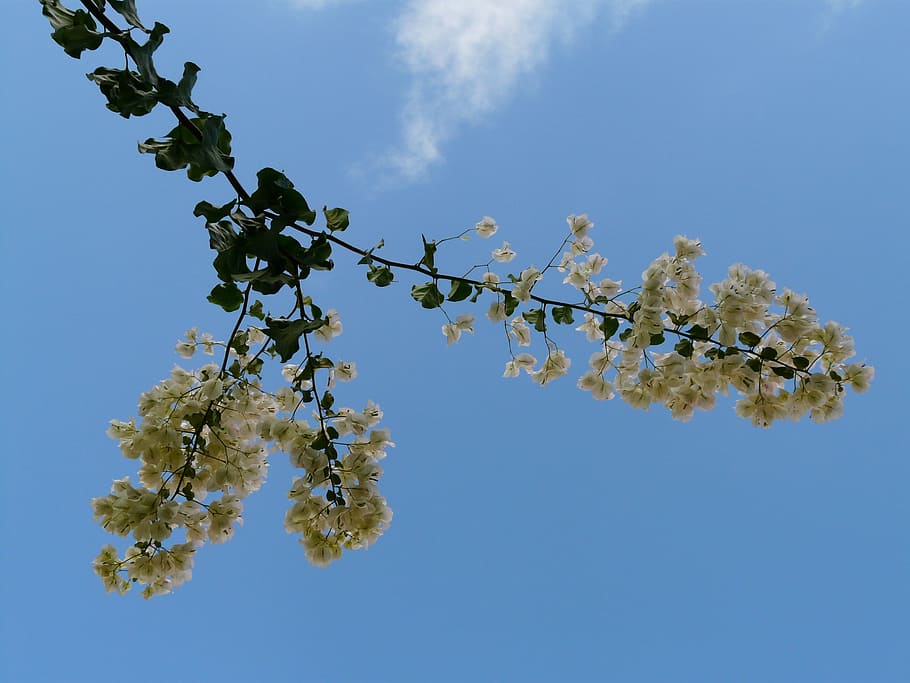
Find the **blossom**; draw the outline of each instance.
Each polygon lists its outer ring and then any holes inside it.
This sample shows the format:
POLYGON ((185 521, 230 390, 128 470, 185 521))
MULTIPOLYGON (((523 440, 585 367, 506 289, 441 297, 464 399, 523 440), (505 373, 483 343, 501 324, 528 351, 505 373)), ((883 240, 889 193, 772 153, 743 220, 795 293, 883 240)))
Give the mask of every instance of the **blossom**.
POLYGON ((528 353, 522 353, 513 357, 506 365, 503 377, 518 377, 520 369, 530 374, 537 362, 535 357, 528 353))
POLYGON ((484 216, 481 221, 475 224, 475 229, 479 236, 483 238, 487 238, 490 237, 497 232, 498 227, 494 219, 488 216, 484 216))
POLYGON ((528 346, 531 344, 530 329, 523 317, 520 316, 513 319, 510 323, 511 332, 515 337, 519 346, 528 346))
POLYGON ((462 332, 466 332, 470 334, 474 334, 474 329, 473 327, 475 320, 474 316, 469 314, 460 314, 454 322, 445 323, 442 327, 442 333, 446 336, 448 345, 454 343, 460 339, 462 332))
POLYGON ((590 229, 594 227, 594 223, 588 218, 587 214, 575 215, 574 214, 568 216, 566 220, 569 226, 570 233, 577 239, 585 237, 590 229))
POLYGON ((515 285, 512 291, 512 295, 521 302, 526 302, 530 300, 530 292, 533 287, 542 277, 542 273, 532 266, 522 271, 520 275, 519 280, 515 285))
POLYGON ((532 379, 538 383, 544 385, 557 378, 566 374, 571 363, 570 359, 566 357, 564 351, 560 350, 554 350, 549 353, 541 368, 532 374, 532 379))
POLYGON ((324 324, 315 331, 315 336, 321 340, 327 342, 341 334, 343 329, 338 312, 334 309, 329 309, 324 316, 324 324))
POLYGON ((503 263, 511 262, 516 256, 516 252, 513 250, 508 242, 503 242, 502 247, 492 250, 492 257, 495 261, 503 263))

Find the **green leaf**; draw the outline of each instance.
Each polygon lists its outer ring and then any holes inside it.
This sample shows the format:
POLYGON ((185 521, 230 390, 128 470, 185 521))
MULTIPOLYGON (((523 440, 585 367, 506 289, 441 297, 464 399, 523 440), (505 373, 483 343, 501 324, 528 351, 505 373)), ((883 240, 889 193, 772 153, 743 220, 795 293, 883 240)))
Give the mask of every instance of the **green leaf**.
POLYGON ((292 320, 281 318, 267 318, 265 333, 274 341, 276 349, 282 362, 288 362, 299 350, 299 340, 303 334, 317 330, 324 325, 324 320, 292 320))
POLYGON ((504 291, 504 311, 507 316, 511 316, 514 312, 520 303, 518 299, 514 297, 510 291, 504 291))
POLYGON ((40 0, 42 5, 42 14, 48 18, 54 30, 51 35, 53 40, 61 46, 68 55, 78 59, 84 50, 95 50, 100 46, 103 40, 103 35, 96 30, 96 23, 89 13, 81 9, 73 11, 63 6, 56 0, 40 0))
POLYGON ((633 332, 633 328, 630 326, 623 330, 619 335, 619 339, 624 342, 628 340, 632 336, 633 332))
POLYGON ((706 341, 710 339, 710 335, 708 331, 705 327, 698 325, 692 325, 687 332, 687 333, 697 340, 706 341))
POLYGON ((685 358, 691 358, 693 354, 694 350, 692 342, 690 339, 683 339, 675 344, 674 349, 679 355, 685 358))
POLYGON ((796 368, 800 370, 804 370, 809 367, 811 363, 809 359, 805 357, 801 356, 797 356, 792 359, 793 364, 796 368))
POLYGON ((420 302, 423 308, 431 309, 440 307, 445 300, 442 294, 434 282, 430 282, 422 285, 414 285, 411 290, 411 295, 416 301, 420 302))
POLYGON ((250 273, 247 261, 244 239, 240 236, 234 235, 234 241, 223 248, 217 247, 216 235, 211 229, 216 225, 224 227, 225 221, 217 224, 209 224, 210 244, 219 251, 212 263, 220 279, 226 282, 230 282, 250 273))
POLYGON ((530 309, 525 311, 521 314, 525 321, 533 325, 535 330, 539 332, 546 332, 546 318, 544 308, 538 308, 536 309, 530 309))
POLYGON ((231 214, 236 203, 236 200, 233 200, 222 206, 217 206, 212 204, 207 201, 201 201, 194 207, 193 215, 197 217, 204 217, 207 222, 215 222, 223 219, 231 214))
POLYGON ((762 361, 758 358, 751 358, 745 362, 745 365, 751 369, 755 372, 760 372, 762 367, 762 361))
POLYGON ((447 300, 454 302, 462 301, 470 296, 474 288, 469 283, 459 280, 452 282, 451 290, 447 296, 447 300))
POLYGON ((310 209, 303 195, 295 189, 293 183, 282 173, 272 168, 267 167, 260 170, 257 174, 258 186, 246 203, 254 213, 258 214, 270 209, 280 217, 272 222, 279 230, 299 220, 310 226, 315 221, 316 213, 310 209))
POLYGON ((86 75, 88 79, 96 83, 107 100, 107 108, 126 118, 146 115, 156 106, 158 99, 153 86, 140 78, 138 73, 121 69, 112 69, 100 67, 93 72, 86 75))
POLYGON ((339 232, 343 231, 349 227, 349 211, 342 208, 327 209, 324 205, 323 211, 326 221, 327 226, 331 232, 339 232))
POLYGON ((201 70, 199 66, 191 62, 185 62, 184 71, 180 81, 176 84, 167 79, 159 79, 158 85, 159 101, 168 106, 175 107, 184 107, 198 114, 200 109, 192 102, 191 94, 197 80, 197 74, 201 70))
POLYGON ((619 319, 614 317, 605 317, 603 321, 599 326, 604 333, 606 339, 608 340, 615 334, 619 327, 620 323, 619 319))
POLYGON ((552 308, 551 313, 553 319, 556 323, 569 325, 574 323, 573 312, 571 307, 567 306, 556 306, 552 308))
POLYGON ((687 323, 691 316, 689 315, 678 315, 672 311, 667 311, 667 314, 675 326, 679 327, 687 323))
POLYGON ((138 16, 135 4, 135 0, 107 0, 112 8, 119 14, 132 26, 141 30, 145 30, 138 16))
POLYGON ((239 309, 243 302, 243 294, 234 282, 220 284, 215 286, 207 298, 208 301, 219 306, 229 312, 239 309))
POLYGON ((149 139, 138 145, 140 153, 154 153, 157 168, 170 171, 187 168, 187 176, 194 181, 198 181, 205 177, 228 171, 233 167, 234 159, 230 156, 231 146, 231 137, 224 125, 224 117, 208 115, 190 120, 202 134, 202 140, 198 139, 192 131, 181 124, 169 132, 164 139, 149 139))
POLYGON ((168 27, 156 21, 148 36, 147 42, 141 45, 135 41, 129 33, 114 34, 111 37, 122 45, 124 49, 134 60, 142 78, 157 87, 159 81, 159 77, 153 63, 153 54, 163 42, 163 36, 170 32, 168 27))
POLYGON ((771 368, 772 372, 776 375, 783 377, 786 379, 791 379, 795 376, 795 372, 792 368, 783 366, 776 366, 771 368))
POLYGON ((755 347, 759 342, 760 344, 761 339, 758 335, 750 331, 743 331, 738 336, 739 341, 744 345, 750 348, 755 347))
POLYGON ((649 344, 653 346, 659 345, 665 343, 666 340, 662 332, 651 336, 650 337, 649 344))
POLYGON ((257 300, 248 308, 248 314, 253 317, 260 320, 264 320, 265 316, 263 308, 263 304, 261 300, 257 300))
POLYGON ((432 272, 436 273, 435 260, 435 254, 437 250, 437 245, 435 241, 428 242, 425 236, 421 234, 422 241, 423 243, 424 255, 417 263, 418 266, 423 265, 432 272))
POLYGON ((325 410, 330 410, 334 402, 334 395, 327 391, 324 393, 320 402, 321 407, 325 410))
POLYGON ((367 275, 367 279, 379 287, 385 287, 391 284, 394 280, 394 273, 386 266, 375 266, 371 265, 367 275))
POLYGON ((773 360, 777 358, 778 354, 777 349, 770 347, 766 347, 760 350, 760 357, 765 360, 773 360))

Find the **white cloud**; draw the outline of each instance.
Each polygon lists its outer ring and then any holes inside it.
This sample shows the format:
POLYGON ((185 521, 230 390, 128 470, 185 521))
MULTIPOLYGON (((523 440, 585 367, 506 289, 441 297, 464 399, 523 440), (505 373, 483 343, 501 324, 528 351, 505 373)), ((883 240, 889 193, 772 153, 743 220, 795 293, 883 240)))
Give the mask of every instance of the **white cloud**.
POLYGON ((607 8, 614 27, 620 26, 632 11, 647 4, 649 0, 464 0, 411 0, 398 21, 396 39, 403 64, 413 77, 402 113, 402 140, 399 147, 389 152, 383 163, 404 180, 420 178, 433 163, 442 159, 441 146, 464 124, 487 116, 510 98, 518 84, 546 62, 554 43, 570 43, 579 28, 592 21, 601 9, 607 8))
MULTIPOLYGON (((399 57, 411 80, 401 111, 401 141, 372 164, 359 165, 359 171, 380 171, 387 180, 412 181, 423 177, 430 167, 443 159, 442 146, 453 137, 461 127, 490 115, 511 98, 519 85, 546 63, 553 47, 560 44, 571 48, 579 30, 599 16, 605 16, 612 31, 620 30, 633 14, 651 4, 652 0, 408 0, 394 27, 399 57)), ((821 19, 826 30, 837 16, 859 7, 868 0, 820 0, 824 8, 821 19)), ((299 7, 317 9, 353 0, 288 0, 299 7)))

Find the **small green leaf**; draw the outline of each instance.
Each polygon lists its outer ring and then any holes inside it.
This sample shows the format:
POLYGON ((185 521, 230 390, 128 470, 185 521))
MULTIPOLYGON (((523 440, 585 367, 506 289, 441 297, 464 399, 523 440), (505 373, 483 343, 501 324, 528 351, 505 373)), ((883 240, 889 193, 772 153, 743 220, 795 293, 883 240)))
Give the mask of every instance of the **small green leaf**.
POLYGON ((184 71, 180 81, 176 84, 167 79, 159 79, 157 87, 160 101, 164 104, 171 107, 184 107, 196 113, 200 113, 198 108, 191 99, 192 90, 197 80, 197 74, 201 70, 199 66, 191 62, 185 62, 184 71))
POLYGON ((710 335, 708 329, 700 325, 693 325, 686 331, 693 338, 697 340, 706 341, 710 339, 710 335))
POLYGON ((624 342, 628 340, 632 336, 633 332, 633 328, 630 326, 623 330, 619 335, 619 339, 624 342))
POLYGON ((541 307, 536 309, 530 309, 521 313, 524 320, 533 325, 535 330, 539 332, 546 332, 546 319, 545 312, 541 307))
POLYGON ((422 241, 423 243, 424 255, 418 262, 418 266, 423 265, 432 272, 436 273, 435 260, 435 254, 437 250, 437 245, 435 241, 427 241, 425 236, 421 234, 422 241))
POLYGON ((510 291, 504 291, 504 311, 507 316, 511 316, 514 312, 520 303, 518 299, 514 297, 510 291))
POLYGON ((228 312, 234 311, 240 308, 243 302, 243 294, 234 282, 220 284, 215 286, 207 298, 208 301, 219 306, 228 312))
POLYGON ((193 215, 197 217, 204 217, 207 223, 213 223, 221 220, 229 216, 233 211, 237 200, 233 200, 221 206, 214 205, 207 201, 200 201, 194 208, 193 215))
POLYGON ((417 301, 421 303, 422 307, 429 309, 440 307, 444 301, 444 297, 435 283, 432 282, 421 285, 414 285, 411 290, 411 296, 417 301))
POLYGON ((379 287, 385 287, 391 284, 394 280, 394 273, 386 266, 377 266, 371 265, 367 275, 367 279, 379 287))
POLYGON ((778 354, 777 350, 772 347, 766 347, 760 350, 760 357, 765 360, 773 360, 777 358, 778 354))
POLYGON ((299 350, 299 339, 305 333, 317 330, 324 325, 324 320, 292 320, 281 318, 267 318, 265 333, 274 340, 275 347, 282 362, 288 362, 299 350))
POLYGON ((554 306, 551 311, 552 319, 558 324, 564 324, 568 325, 574 323, 573 312, 571 307, 567 306, 554 306))
POLYGON ((125 19, 131 26, 144 30, 144 26, 140 22, 135 4, 135 0, 108 0, 111 7, 125 19))
POLYGON ((279 230, 288 225, 299 220, 311 226, 316 219, 316 213, 310 209, 303 195, 295 189, 293 183, 282 173, 272 168, 267 167, 260 170, 257 174, 258 185, 257 189, 246 203, 256 215, 270 209, 280 217, 272 222, 279 230))
POLYGON ((143 116, 149 113, 158 103, 158 97, 153 86, 140 78, 138 73, 122 69, 111 69, 99 66, 93 73, 86 74, 87 78, 97 84, 100 90, 107 100, 106 108, 119 114, 126 119, 132 116, 143 116))
POLYGON ((662 332, 657 334, 650 336, 649 344, 653 346, 659 345, 665 343, 666 340, 662 332))
POLYGON ((469 283, 459 280, 457 280, 452 282, 451 290, 447 296, 447 300, 454 302, 462 301, 470 296, 474 288, 469 283))
POLYGON ((743 331, 738 336, 739 341, 745 346, 751 348, 755 347, 759 342, 760 344, 761 339, 758 335, 750 331, 743 331))
POLYGON ((758 358, 751 358, 745 362, 745 365, 751 369, 755 372, 760 372, 762 367, 762 361, 758 358))
POLYGON ((685 358, 691 358, 693 354, 694 350, 692 342, 690 339, 683 339, 675 344, 674 349, 679 355, 685 358))
POLYGON ((620 323, 619 319, 614 317, 605 317, 599 327, 604 333, 606 341, 608 340, 615 334, 619 327, 620 323))
POLYGON ((253 317, 260 320, 264 320, 265 316, 262 301, 257 299, 248 309, 248 314, 253 317))
POLYGON ((809 359, 805 357, 801 356, 797 356, 792 359, 793 364, 796 368, 800 370, 804 370, 809 367, 811 363, 809 359))
POLYGON ((326 221, 327 226, 331 232, 339 232, 343 231, 349 227, 349 214, 348 210, 341 208, 337 208, 329 209, 324 206, 323 211, 326 221))
POLYGON ((774 374, 778 376, 784 377, 786 379, 791 379, 795 376, 795 372, 792 368, 784 366, 775 366, 771 368, 771 369, 774 374))
POLYGON ((158 168, 171 171, 187 168, 187 176, 194 181, 199 181, 204 177, 227 171, 234 167, 234 159, 230 156, 231 146, 231 137, 224 125, 224 117, 209 115, 191 120, 202 135, 202 140, 198 139, 193 132, 183 125, 179 125, 168 133, 164 139, 149 139, 138 145, 140 153, 151 153, 155 155, 155 163, 158 168))

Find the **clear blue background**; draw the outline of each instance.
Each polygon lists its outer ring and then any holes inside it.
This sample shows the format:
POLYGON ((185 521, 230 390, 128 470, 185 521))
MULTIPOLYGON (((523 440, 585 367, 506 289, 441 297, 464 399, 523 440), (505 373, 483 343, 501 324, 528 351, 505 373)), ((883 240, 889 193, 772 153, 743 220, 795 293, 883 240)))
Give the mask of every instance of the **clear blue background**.
MULTIPOLYGON (((395 143, 409 75, 395 56, 393 27, 400 3, 359 2, 311 13, 281 3, 140 2, 143 17, 172 27, 159 58, 160 72, 176 77, 185 59, 203 66, 195 98, 208 110, 228 112, 239 176, 248 183, 265 164, 285 169, 314 205, 343 205, 352 211, 351 241, 368 246, 384 236, 389 257, 417 260, 420 233, 446 237, 492 214, 524 263, 542 264, 562 238, 566 214, 588 212, 611 276, 630 281, 681 232, 703 239, 706 282, 717 281, 736 260, 767 270, 779 284, 809 294, 821 316, 851 326, 860 357, 878 368, 871 393, 849 396, 844 417, 828 425, 782 423, 764 432, 735 417, 730 400, 682 425, 658 408, 644 414, 619 402, 595 403, 568 378, 545 388, 499 378, 507 353, 500 331, 479 319, 476 336, 446 349, 439 312, 420 310, 408 297, 409 280, 379 291, 340 253, 336 271, 308 287, 320 303, 339 309, 346 327, 333 352, 357 362, 361 376, 337 394, 347 404, 381 403, 395 442, 382 487, 396 514, 392 528, 376 545, 323 570, 311 567, 282 523, 292 468, 276 456, 267 486, 247 501, 244 525, 230 544, 203 548, 190 584, 151 602, 105 594, 90 561, 108 537, 92 522, 89 500, 135 469, 104 434, 109 419, 133 416, 138 395, 170 371, 175 340, 192 325, 225 337, 232 321, 204 300, 214 282, 206 236, 191 212, 196 201, 231 198, 223 179, 194 184, 135 153, 135 142, 171 129, 166 111, 128 122, 110 113, 83 73, 121 60, 110 50, 72 61, 53 43, 36 2, 6 2, 2 10, 4 228, 2 234, 4 314, 2 525, 2 664, 8 681, 857 681, 910 681, 907 414, 906 289, 910 186, 910 3, 869 0, 838 14, 824 2, 654 2, 615 32, 601 19, 586 25, 482 121, 461 127, 443 149, 446 159, 419 182, 380 189, 379 179, 349 170, 395 143)), ((477 262, 496 244, 474 240, 442 252, 441 262, 477 262)))

